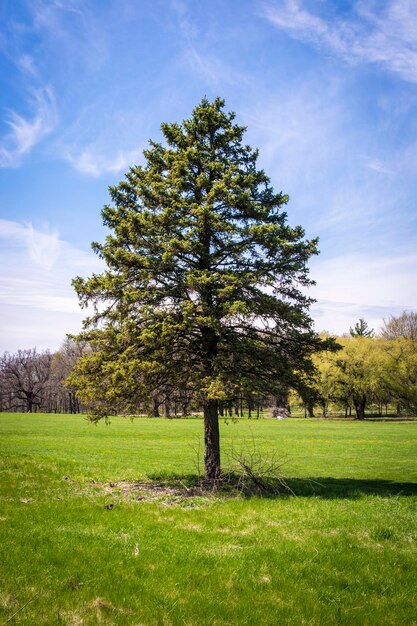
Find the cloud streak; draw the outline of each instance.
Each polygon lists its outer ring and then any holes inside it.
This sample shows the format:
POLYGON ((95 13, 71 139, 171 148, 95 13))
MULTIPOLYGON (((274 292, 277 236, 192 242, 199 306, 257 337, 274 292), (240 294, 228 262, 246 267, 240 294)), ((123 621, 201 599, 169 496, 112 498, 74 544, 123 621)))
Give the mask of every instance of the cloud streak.
POLYGON ((187 4, 179 0, 172 0, 171 6, 178 25, 178 29, 183 42, 183 47, 182 56, 183 64, 201 79, 211 86, 217 89, 226 85, 234 87, 244 84, 249 84, 251 80, 241 72, 228 66, 224 61, 219 54, 213 54, 213 48, 209 46, 204 33, 195 24, 190 16, 187 4))
POLYGON ((13 110, 10 110, 6 119, 6 123, 9 128, 9 132, 4 135, 0 144, 0 167, 15 167, 21 164, 22 158, 32 150, 36 144, 40 142, 44 136, 51 132, 56 124, 56 118, 54 96, 52 88, 48 86, 43 88, 33 90, 29 103, 33 112, 31 116, 26 117, 13 110))
POLYGON ((10 220, 0 220, 0 315, 3 322, 0 331, 0 352, 5 350, 14 351, 19 348, 33 346, 57 349, 67 332, 77 332, 85 315, 79 308, 76 295, 71 285, 71 281, 77 274, 86 275, 102 269, 102 262, 92 253, 85 252, 60 239, 56 231, 47 227, 39 229, 30 224, 26 224, 10 220))
POLYGON ((19 247, 24 249, 33 263, 45 269, 51 269, 59 256, 61 244, 57 231, 51 231, 48 227, 43 230, 35 229, 31 223, 24 224, 9 220, 0 219, 0 240, 3 240, 3 248, 5 241, 6 247, 19 247))
POLYGON ((67 152, 66 159, 73 167, 83 174, 96 177, 109 173, 118 173, 139 162, 142 157, 142 150, 138 149, 128 150, 117 150, 115 154, 111 154, 105 155, 97 148, 93 146, 87 146, 79 152, 67 152))
POLYGON ((311 44, 317 48, 326 48, 349 63, 374 63, 409 82, 417 82, 417 23, 415 19, 415 3, 410 0, 387 0, 375 3, 369 0, 358 0, 354 6, 354 12, 349 18, 332 20, 313 14, 304 8, 302 0, 283 0, 277 3, 264 2, 261 6, 261 15, 277 28, 286 32, 291 36, 301 41, 311 44))
POLYGON ((382 246, 389 249, 399 241, 409 241, 412 236, 415 217, 415 194, 410 187, 410 181, 415 180, 414 172, 417 165, 417 154, 412 131, 403 137, 402 143, 397 145, 397 129, 402 117, 391 116, 389 124, 378 119, 368 126, 361 125, 357 112, 350 107, 343 80, 338 76, 320 82, 315 75, 305 77, 302 84, 295 84, 291 90, 281 89, 270 95, 267 102, 262 101, 242 111, 243 122, 248 126, 248 143, 259 147, 261 165, 270 176, 274 187, 290 195, 288 210, 290 223, 301 223, 306 229, 309 236, 320 236, 323 255, 334 254, 349 245, 349 249, 358 252, 364 249, 378 253, 382 246))

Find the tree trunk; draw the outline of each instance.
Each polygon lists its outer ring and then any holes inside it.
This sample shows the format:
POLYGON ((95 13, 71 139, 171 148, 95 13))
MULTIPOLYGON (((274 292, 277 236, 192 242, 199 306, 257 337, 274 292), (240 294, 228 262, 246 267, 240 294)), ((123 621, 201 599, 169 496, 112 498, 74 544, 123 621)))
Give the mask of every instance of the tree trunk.
POLYGON ((159 403, 157 399, 156 398, 152 398, 152 404, 151 413, 152 417, 160 417, 159 408, 159 403))
POLYGON ((204 428, 205 450, 205 480, 211 482, 219 479, 221 470, 220 461, 220 439, 218 413, 218 404, 216 400, 209 400, 204 403, 204 428))
POLYGON ((366 400, 364 399, 360 399, 362 400, 357 400, 354 402, 356 414, 356 419, 359 420, 364 420, 365 418, 365 412, 366 400))

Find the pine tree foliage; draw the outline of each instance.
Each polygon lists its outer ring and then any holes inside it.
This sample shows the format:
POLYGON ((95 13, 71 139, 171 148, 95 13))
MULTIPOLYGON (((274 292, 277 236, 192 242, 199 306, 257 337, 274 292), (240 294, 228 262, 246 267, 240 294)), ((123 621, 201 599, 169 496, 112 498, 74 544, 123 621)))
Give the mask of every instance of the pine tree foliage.
POLYGON ((367 322, 362 318, 360 318, 353 328, 351 326, 349 331, 351 337, 367 337, 369 338, 374 336, 374 329, 370 329, 367 322))
POLYGON ((95 305, 95 313, 86 320, 83 336, 94 348, 79 363, 70 380, 84 399, 99 407, 99 415, 134 406, 138 398, 150 397, 156 391, 166 394, 187 392, 205 409, 206 478, 217 478, 221 469, 218 426, 218 403, 234 397, 237 393, 272 392, 282 383, 301 389, 312 370, 311 355, 327 345, 314 333, 308 311, 311 301, 303 290, 311 284, 306 261, 317 252, 317 240, 306 240, 302 227, 289 227, 284 207, 289 196, 274 191, 264 171, 257 168, 258 152, 243 143, 245 128, 234 123, 235 114, 224 111, 224 100, 210 102, 204 99, 194 110, 191 118, 180 124, 161 124, 166 144, 151 142, 144 154, 145 164, 132 167, 120 184, 110 189, 112 204, 102 210, 103 221, 111 233, 102 244, 94 243, 93 248, 106 264, 107 272, 86 279, 78 278, 73 282, 82 306, 95 305))

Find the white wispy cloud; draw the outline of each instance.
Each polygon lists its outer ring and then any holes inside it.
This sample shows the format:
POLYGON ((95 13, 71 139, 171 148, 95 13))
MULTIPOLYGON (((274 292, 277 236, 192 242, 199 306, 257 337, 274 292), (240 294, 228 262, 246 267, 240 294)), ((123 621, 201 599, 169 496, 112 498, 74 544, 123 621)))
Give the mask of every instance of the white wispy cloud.
MULTIPOLYGON (((322 218, 326 219, 339 203, 334 202, 332 195, 340 193, 341 200, 345 202, 352 197, 344 194, 344 190, 350 186, 351 171, 355 160, 349 141, 349 133, 345 132, 345 123, 346 113, 342 99, 337 92, 337 85, 318 90, 316 82, 305 80, 302 85, 296 86, 289 92, 284 89, 273 94, 266 100, 262 98, 258 103, 243 111, 242 119, 248 126, 248 139, 251 144, 259 147, 261 164, 271 178, 274 187, 290 195, 289 209, 292 214, 298 205, 303 213, 297 218, 306 228, 310 224, 316 229, 318 220, 322 218), (317 192, 326 188, 326 196, 318 198, 317 192)), ((350 207, 361 212, 361 207, 350 207)))
POLYGON ((108 145, 106 150, 108 154, 104 154, 101 150, 93 146, 89 146, 81 149, 81 151, 72 153, 68 151, 66 154, 66 159, 75 169, 84 174, 96 177, 108 173, 118 173, 137 163, 142 158, 142 150, 138 149, 128 150, 119 149, 113 152, 108 145))
POLYGON ((20 70, 28 76, 35 78, 39 78, 39 73, 33 56, 23 52, 16 58, 16 63, 20 70))
POLYGON ((32 114, 28 116, 24 116, 13 110, 9 111, 6 117, 6 123, 10 130, 0 139, 0 167, 14 167, 19 165, 23 157, 32 150, 35 145, 46 135, 52 131, 56 124, 56 117, 54 96, 52 87, 48 86, 40 89, 34 89, 29 100, 29 106, 32 110, 32 114))
POLYGON ((118 174, 125 171, 130 167, 142 161, 143 150, 147 145, 146 139, 149 122, 152 116, 152 107, 143 105, 138 113, 136 97, 133 104, 129 99, 122 103, 117 99, 107 98, 105 106, 100 96, 84 104, 80 105, 75 118, 71 120, 61 134, 53 140, 51 147, 53 152, 66 161, 75 169, 86 176, 97 177, 107 174, 118 174))
POLYGON ((370 158, 368 159, 365 157, 366 164, 368 168, 383 175, 387 175, 391 176, 395 174, 395 170, 391 169, 381 160, 377 158, 370 158))
POLYGON ((67 332, 77 332, 86 313, 80 310, 76 295, 71 285, 72 280, 76 275, 88 276, 93 272, 102 270, 102 263, 93 253, 81 250, 60 239, 56 230, 46 227, 39 229, 32 225, 10 220, 0 220, 0 314, 2 321, 0 332, 0 352, 5 350, 14 351, 19 348, 33 347, 54 349, 58 347, 67 332))
MULTIPOLYGON (((244 123, 248 125, 248 139, 251 144, 259 147, 261 165, 271 178, 274 188, 290 195, 288 210, 291 224, 300 223, 307 229, 309 236, 319 236, 329 247, 328 252, 345 246, 348 239, 351 251, 393 245, 410 235, 411 220, 415 217, 415 196, 410 187, 417 164, 417 153, 413 136, 405 138, 401 146, 392 145, 390 138, 392 131, 386 121, 380 132, 359 124, 345 97, 345 87, 341 77, 329 77, 327 83, 319 82, 314 77, 308 77, 300 84, 295 84, 290 91, 282 89, 241 112, 244 123)), ((389 118, 395 132, 398 117, 389 118)))
POLYGON ((281 166, 285 168, 285 177, 292 175, 299 178, 301 170, 305 176, 315 175, 316 171, 333 158, 334 154, 344 151, 346 144, 343 129, 344 106, 337 92, 337 85, 328 87, 325 94, 311 81, 306 80, 300 85, 295 85, 290 93, 285 88, 270 92, 268 98, 261 98, 259 102, 242 111, 242 117, 248 125, 248 134, 256 139, 254 144, 260 146, 262 158, 271 166, 278 158, 282 160, 281 166), (294 164, 298 164, 298 168, 294 168, 294 164))
POLYGON ((27 51, 25 43, 25 36, 30 29, 17 21, 9 20, 5 26, 5 34, 2 52, 14 69, 14 81, 15 87, 20 97, 20 107, 5 107, 0 111, 5 125, 8 129, 0 139, 0 168, 15 167, 20 166, 23 160, 44 137, 53 131, 57 124, 57 112, 55 94, 52 84, 48 81, 43 80, 35 56, 27 51))
POLYGON ((278 2, 265 2, 261 4, 260 12, 270 23, 297 39, 321 48, 326 48, 350 63, 357 63, 361 62, 374 63, 396 74, 406 81, 417 82, 417 22, 415 18, 416 7, 414 0, 385 0, 381 2, 375 2, 371 0, 358 0, 354 5, 354 12, 349 19, 332 19, 313 14, 304 7, 302 0, 282 0, 278 2))
POLYGON ((215 48, 206 41, 206 32, 198 28, 192 18, 192 13, 186 3, 180 0, 172 0, 171 5, 178 24, 178 31, 183 41, 182 60, 183 65, 197 74, 199 78, 208 83, 211 87, 224 89, 224 85, 235 86, 245 84, 249 84, 250 80, 243 72, 231 67, 222 59, 221 55, 214 53, 215 48))
POLYGON ((82 67, 83 71, 89 70, 96 71, 105 65, 107 58, 107 42, 109 29, 103 27, 93 6, 81 0, 32 0, 28 5, 32 18, 32 23, 34 30, 41 34, 52 50, 59 46, 59 56, 63 69, 68 70, 74 67, 74 63, 82 67))
MULTIPOLYGON (((23 160, 44 138, 55 130, 58 124, 58 110, 55 90, 59 94, 61 137, 69 126, 68 106, 72 106, 70 116, 81 107, 69 105, 68 97, 74 84, 78 85, 84 75, 89 82, 91 76, 106 63, 107 32, 105 28, 100 28, 100 23, 95 13, 80 0, 34 0, 27 3, 28 21, 10 20, 5 27, 6 35, 3 52, 15 69, 16 75, 16 90, 20 92, 21 110, 13 107, 4 112, 5 125, 9 128, 0 139, 0 167, 16 167, 21 165, 23 160), (31 39, 35 35, 43 45, 34 54, 31 39), (68 94, 62 87, 62 74, 67 75, 68 94)), ((80 168, 97 174, 97 170, 114 171, 119 155, 111 162, 106 159, 94 166, 89 161, 89 149, 85 148, 72 158, 75 165, 80 161, 80 168)), ((58 148, 62 156, 62 146, 55 136, 47 148, 58 148)), ((97 123, 95 130, 97 136, 97 123)))
POLYGON ((230 68, 218 57, 203 51, 199 51, 196 45, 189 41, 188 42, 183 53, 184 64, 206 81, 213 87, 218 88, 224 88, 224 85, 236 86, 236 85, 249 82, 247 77, 234 69, 230 68))
POLYGON ((37 265, 45 269, 51 269, 55 263, 59 255, 62 244, 57 231, 52 231, 47 227, 43 230, 35 229, 31 223, 20 223, 9 220, 0 219, 0 240, 3 240, 3 247, 5 245, 16 247, 16 245, 24 248, 32 261, 37 265))

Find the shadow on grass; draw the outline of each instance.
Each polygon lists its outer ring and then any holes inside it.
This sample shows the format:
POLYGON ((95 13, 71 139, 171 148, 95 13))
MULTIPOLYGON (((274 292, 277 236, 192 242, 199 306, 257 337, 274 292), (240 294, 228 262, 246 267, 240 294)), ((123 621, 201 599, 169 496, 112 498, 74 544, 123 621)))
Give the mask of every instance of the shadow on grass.
POLYGON ((289 478, 286 481, 290 488, 296 495, 306 497, 310 496, 328 499, 341 498, 356 499, 368 495, 376 495, 384 497, 390 497, 399 495, 404 496, 417 496, 417 483, 387 481, 378 479, 373 480, 346 478, 318 477, 316 478, 289 478))
POLYGON ((196 496, 201 495, 216 494, 220 496, 280 498, 285 497, 314 497, 326 499, 357 499, 369 495, 376 495, 382 497, 405 496, 417 496, 417 483, 388 481, 379 479, 369 480, 363 479, 323 477, 288 478, 276 477, 262 477, 261 486, 246 478, 242 484, 242 477, 235 473, 226 475, 226 479, 216 485, 206 484, 196 475, 153 474, 149 478, 152 484, 162 489, 167 488, 174 488, 188 495, 196 496))

